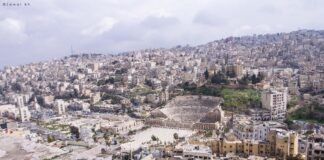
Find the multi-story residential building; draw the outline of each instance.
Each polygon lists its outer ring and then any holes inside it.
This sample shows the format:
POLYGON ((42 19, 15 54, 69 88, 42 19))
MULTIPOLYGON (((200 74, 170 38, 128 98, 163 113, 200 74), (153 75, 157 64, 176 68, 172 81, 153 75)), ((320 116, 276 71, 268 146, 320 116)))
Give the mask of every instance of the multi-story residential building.
POLYGON ((143 126, 143 122, 142 121, 138 121, 131 119, 125 119, 121 121, 116 121, 109 124, 103 124, 101 127, 101 129, 114 134, 124 134, 129 132, 129 131, 138 129, 142 127, 143 126))
POLYGON ((197 145, 187 145, 183 147, 183 159, 186 160, 209 160, 213 159, 213 157, 211 149, 209 147, 197 145))
MULTIPOLYGON (((268 136, 267 140, 270 145, 270 148, 275 148, 274 153, 275 155, 285 159, 288 157, 286 156, 296 156, 298 153, 298 135, 296 132, 283 130, 281 129, 271 129, 268 136)), ((271 152, 273 153, 273 149, 271 152)))
POLYGON ((22 96, 17 96, 16 99, 16 103, 18 107, 23 107, 24 105, 24 97, 22 96))
POLYGON ((241 65, 235 64, 237 65, 230 65, 226 67, 226 69, 228 72, 233 74, 234 75, 236 76, 234 77, 239 77, 239 78, 243 76, 243 66, 241 65))
POLYGON ((15 119, 18 118, 19 112, 15 105, 9 104, 5 105, 0 105, 0 116, 3 117, 7 117, 11 119, 15 119))
POLYGON ((41 106, 39 105, 36 97, 34 98, 33 107, 36 111, 40 111, 41 110, 41 106))
POLYGON ((100 101, 101 97, 99 92, 97 93, 92 94, 91 99, 91 103, 94 104, 100 101))
POLYGON ((59 115, 65 114, 66 110, 67 104, 66 102, 60 99, 56 100, 55 99, 54 106, 54 107, 56 111, 59 115))
POLYGON ((56 98, 52 95, 45 95, 44 97, 43 95, 44 103, 47 105, 49 105, 53 103, 54 102, 54 98, 56 98))
POLYGON ((245 155, 253 155, 270 157, 274 157, 278 159, 285 159, 289 156, 296 156, 298 153, 298 135, 297 133, 284 130, 280 129, 270 129, 269 133, 267 136, 266 140, 250 140, 248 139, 240 140, 235 137, 233 133, 230 132, 226 134, 224 138, 219 138, 206 145, 210 146, 213 152, 220 156, 226 156, 229 152, 230 154, 245 155))
POLYGON ((242 140, 246 139, 251 140, 266 140, 268 134, 270 130, 270 129, 277 128, 284 128, 287 126, 284 124, 279 122, 273 121, 256 121, 244 119, 240 119, 234 123, 233 130, 234 135, 239 139, 242 140))
POLYGON ((307 160, 320 160, 324 159, 324 135, 322 134, 317 134, 313 135, 308 139, 306 152, 307 154, 307 160))
POLYGON ((30 121, 31 116, 31 112, 30 114, 28 107, 19 107, 19 111, 20 117, 21 122, 26 122, 30 121))
POLYGON ((262 107, 270 111, 270 114, 271 120, 284 120, 286 116, 287 106, 287 88, 283 88, 281 89, 270 89, 263 91, 261 97, 262 103, 262 107))
POLYGON ((252 120, 265 121, 267 121, 271 119, 270 112, 269 110, 263 109, 250 109, 249 111, 249 115, 250 115, 252 120))

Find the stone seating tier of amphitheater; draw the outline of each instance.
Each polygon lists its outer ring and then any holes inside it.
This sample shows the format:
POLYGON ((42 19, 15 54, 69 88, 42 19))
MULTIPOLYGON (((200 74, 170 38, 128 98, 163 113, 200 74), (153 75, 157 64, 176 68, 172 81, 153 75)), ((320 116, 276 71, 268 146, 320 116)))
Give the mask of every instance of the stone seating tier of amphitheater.
POLYGON ((214 114, 216 117, 211 119, 212 120, 206 120, 205 116, 207 115, 211 115, 207 113, 213 112, 219 105, 222 101, 222 99, 221 98, 206 96, 179 96, 174 99, 169 103, 162 109, 161 110, 168 118, 183 123, 192 123, 199 122, 202 118, 206 122, 214 121, 214 122, 219 120, 221 119, 217 117, 219 115, 215 114, 214 114))
POLYGON ((166 108, 171 107, 188 106, 198 106, 211 107, 215 107, 221 103, 222 101, 222 99, 217 97, 207 96, 178 96, 170 102, 165 106, 166 108))

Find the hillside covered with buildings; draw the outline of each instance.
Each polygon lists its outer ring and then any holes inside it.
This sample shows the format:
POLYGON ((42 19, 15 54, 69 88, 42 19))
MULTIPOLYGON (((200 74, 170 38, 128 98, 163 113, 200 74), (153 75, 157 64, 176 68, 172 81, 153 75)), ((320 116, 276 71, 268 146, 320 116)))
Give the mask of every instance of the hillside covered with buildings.
POLYGON ((58 59, 17 66, 8 66, 0 71, 0 159, 140 159, 266 159, 324 159, 324 31, 308 30, 300 30, 295 32, 235 37, 230 37, 196 46, 178 46, 171 48, 146 49, 126 52, 114 55, 80 53, 58 59))

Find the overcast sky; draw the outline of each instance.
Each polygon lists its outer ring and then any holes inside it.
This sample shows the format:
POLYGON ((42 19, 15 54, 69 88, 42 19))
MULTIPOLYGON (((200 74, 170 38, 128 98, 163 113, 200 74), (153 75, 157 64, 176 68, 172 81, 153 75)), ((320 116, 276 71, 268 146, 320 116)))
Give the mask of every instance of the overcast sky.
POLYGON ((16 65, 62 57, 71 54, 71 45, 76 53, 85 52, 110 53, 148 48, 169 47, 188 44, 193 45, 201 44, 229 36, 234 36, 293 31, 300 29, 324 29, 324 0, 318 0, 158 0, 33 0, 0 0, 0 2, 30 2, 30 7, 12 7, 0 6, 0 68, 6 65, 16 65))

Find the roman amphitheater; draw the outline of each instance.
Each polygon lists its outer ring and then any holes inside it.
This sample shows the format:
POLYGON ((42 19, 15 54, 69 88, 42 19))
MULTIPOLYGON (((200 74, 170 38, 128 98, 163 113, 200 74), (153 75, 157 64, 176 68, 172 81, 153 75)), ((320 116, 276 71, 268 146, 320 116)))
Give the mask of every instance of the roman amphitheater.
POLYGON ((169 127, 174 128, 185 128, 190 129, 209 130, 216 129, 220 127, 224 121, 224 113, 219 105, 223 102, 223 99, 221 98, 209 96, 178 96, 172 100, 161 109, 156 110, 151 113, 152 118, 147 121, 147 124, 155 126, 169 127))

